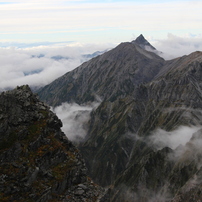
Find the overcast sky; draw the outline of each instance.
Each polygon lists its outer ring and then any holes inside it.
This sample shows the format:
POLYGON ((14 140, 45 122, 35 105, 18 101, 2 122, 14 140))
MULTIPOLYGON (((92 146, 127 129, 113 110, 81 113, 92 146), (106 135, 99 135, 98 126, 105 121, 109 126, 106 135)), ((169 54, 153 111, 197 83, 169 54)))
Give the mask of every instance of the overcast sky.
POLYGON ((29 0, 12 0, 10 1, 0 0, 0 42, 24 42, 28 43, 39 42, 63 42, 98 43, 119 43, 123 41, 128 41, 142 33, 149 39, 161 39, 166 38, 168 33, 182 37, 190 36, 195 37, 201 36, 202 30, 202 1, 192 0, 119 0, 29 0))

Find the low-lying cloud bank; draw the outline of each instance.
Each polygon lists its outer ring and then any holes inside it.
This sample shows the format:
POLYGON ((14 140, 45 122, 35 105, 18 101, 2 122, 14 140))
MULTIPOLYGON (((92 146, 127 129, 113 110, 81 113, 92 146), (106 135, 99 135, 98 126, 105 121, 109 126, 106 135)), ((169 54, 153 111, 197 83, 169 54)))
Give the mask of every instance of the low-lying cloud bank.
POLYGON ((105 51, 110 46, 104 45, 89 45, 73 44, 75 45, 61 46, 40 46, 31 48, 27 48, 21 49, 13 47, 4 48, 0 48, 0 66, 1 70, 0 79, 0 91, 11 89, 16 87, 16 86, 28 84, 32 87, 38 88, 46 85, 50 83, 54 80, 63 75, 67 72, 72 70, 79 66, 79 65, 97 55, 102 54, 98 51, 105 51))
POLYGON ((179 57, 185 55, 187 55, 193 52, 198 51, 202 51, 202 35, 192 35, 190 34, 186 36, 182 37, 174 35, 170 33, 169 32, 166 39, 159 39, 161 40, 156 39, 151 40, 152 45, 159 51, 161 51, 160 56, 167 60, 179 57))
POLYGON ((75 103, 74 104, 64 103, 62 105, 52 109, 61 120, 63 124, 62 130, 70 140, 76 143, 81 142, 83 141, 87 133, 87 125, 88 121, 90 118, 90 114, 92 110, 96 108, 99 104, 100 103, 93 103, 90 105, 88 105, 82 106, 75 103))
POLYGON ((191 127, 185 126, 181 126, 176 129, 176 130, 169 132, 166 131, 160 128, 152 132, 151 136, 148 138, 150 143, 157 149, 161 149, 165 147, 168 147, 172 149, 176 149, 179 145, 185 146, 187 142, 189 142, 194 133, 198 131, 201 127, 197 127, 195 126, 191 127))
MULTIPOLYGON (((160 150, 166 147, 168 147, 172 149, 173 150, 177 149, 180 146, 186 146, 186 145, 196 133, 202 129, 202 126, 179 126, 179 127, 172 131, 167 131, 160 128, 158 128, 151 132, 149 136, 143 137, 136 134, 130 134, 132 133, 127 134, 127 137, 134 141, 140 141, 144 142, 150 147, 154 148, 154 150, 160 150)), ((202 146, 202 140, 201 142, 201 148, 202 146)))

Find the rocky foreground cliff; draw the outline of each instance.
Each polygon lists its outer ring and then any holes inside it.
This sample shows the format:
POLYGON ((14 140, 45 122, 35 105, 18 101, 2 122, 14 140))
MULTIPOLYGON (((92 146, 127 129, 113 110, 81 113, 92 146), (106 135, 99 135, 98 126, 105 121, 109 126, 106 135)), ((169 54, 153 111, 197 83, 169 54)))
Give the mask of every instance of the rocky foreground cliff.
POLYGON ((55 114, 51 112, 48 106, 38 100, 38 98, 33 94, 28 86, 22 86, 10 91, 4 92, 0 94, 0 201, 32 201, 36 202, 59 201, 97 201, 102 192, 101 188, 92 182, 92 181, 86 174, 86 169, 85 164, 77 148, 71 143, 60 129, 62 124, 55 114))
POLYGON ((59 105, 64 102, 75 102, 79 104, 83 104, 98 100, 101 104, 92 112, 85 141, 79 147, 87 165, 91 177, 100 185, 109 188, 102 201, 110 201, 117 202, 121 201, 162 202, 168 201, 181 202, 202 200, 202 177, 201 173, 202 167, 202 133, 201 129, 202 125, 202 52, 198 51, 172 60, 166 61, 157 54, 157 50, 140 35, 137 39, 131 42, 122 43, 115 48, 83 64, 74 70, 67 73, 39 91, 40 98, 52 106, 59 105), (187 140, 181 144, 181 140, 187 140))

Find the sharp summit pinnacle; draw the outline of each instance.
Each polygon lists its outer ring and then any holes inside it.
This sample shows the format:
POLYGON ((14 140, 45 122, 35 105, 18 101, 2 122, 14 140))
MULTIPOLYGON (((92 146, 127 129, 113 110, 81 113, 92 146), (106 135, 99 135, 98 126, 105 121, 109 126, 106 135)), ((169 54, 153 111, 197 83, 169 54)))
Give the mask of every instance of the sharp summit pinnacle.
POLYGON ((141 35, 136 38, 136 39, 131 42, 138 45, 142 48, 145 49, 147 48, 145 47, 148 47, 152 49, 152 50, 156 50, 156 48, 155 48, 146 40, 142 34, 141 35))

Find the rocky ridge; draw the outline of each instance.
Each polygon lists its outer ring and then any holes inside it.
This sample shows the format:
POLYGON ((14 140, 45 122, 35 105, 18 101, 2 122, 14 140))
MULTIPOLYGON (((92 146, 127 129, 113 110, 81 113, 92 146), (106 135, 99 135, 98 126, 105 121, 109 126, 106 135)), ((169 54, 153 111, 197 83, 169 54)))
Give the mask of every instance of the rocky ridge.
POLYGON ((0 201, 60 201, 97 201, 103 191, 98 185, 94 184, 92 180, 86 175, 86 169, 85 164, 77 148, 71 143, 60 129, 62 124, 55 114, 51 112, 48 106, 38 100, 38 98, 33 94, 28 86, 22 86, 10 91, 4 92, 0 94, 0 181, 0 201))

